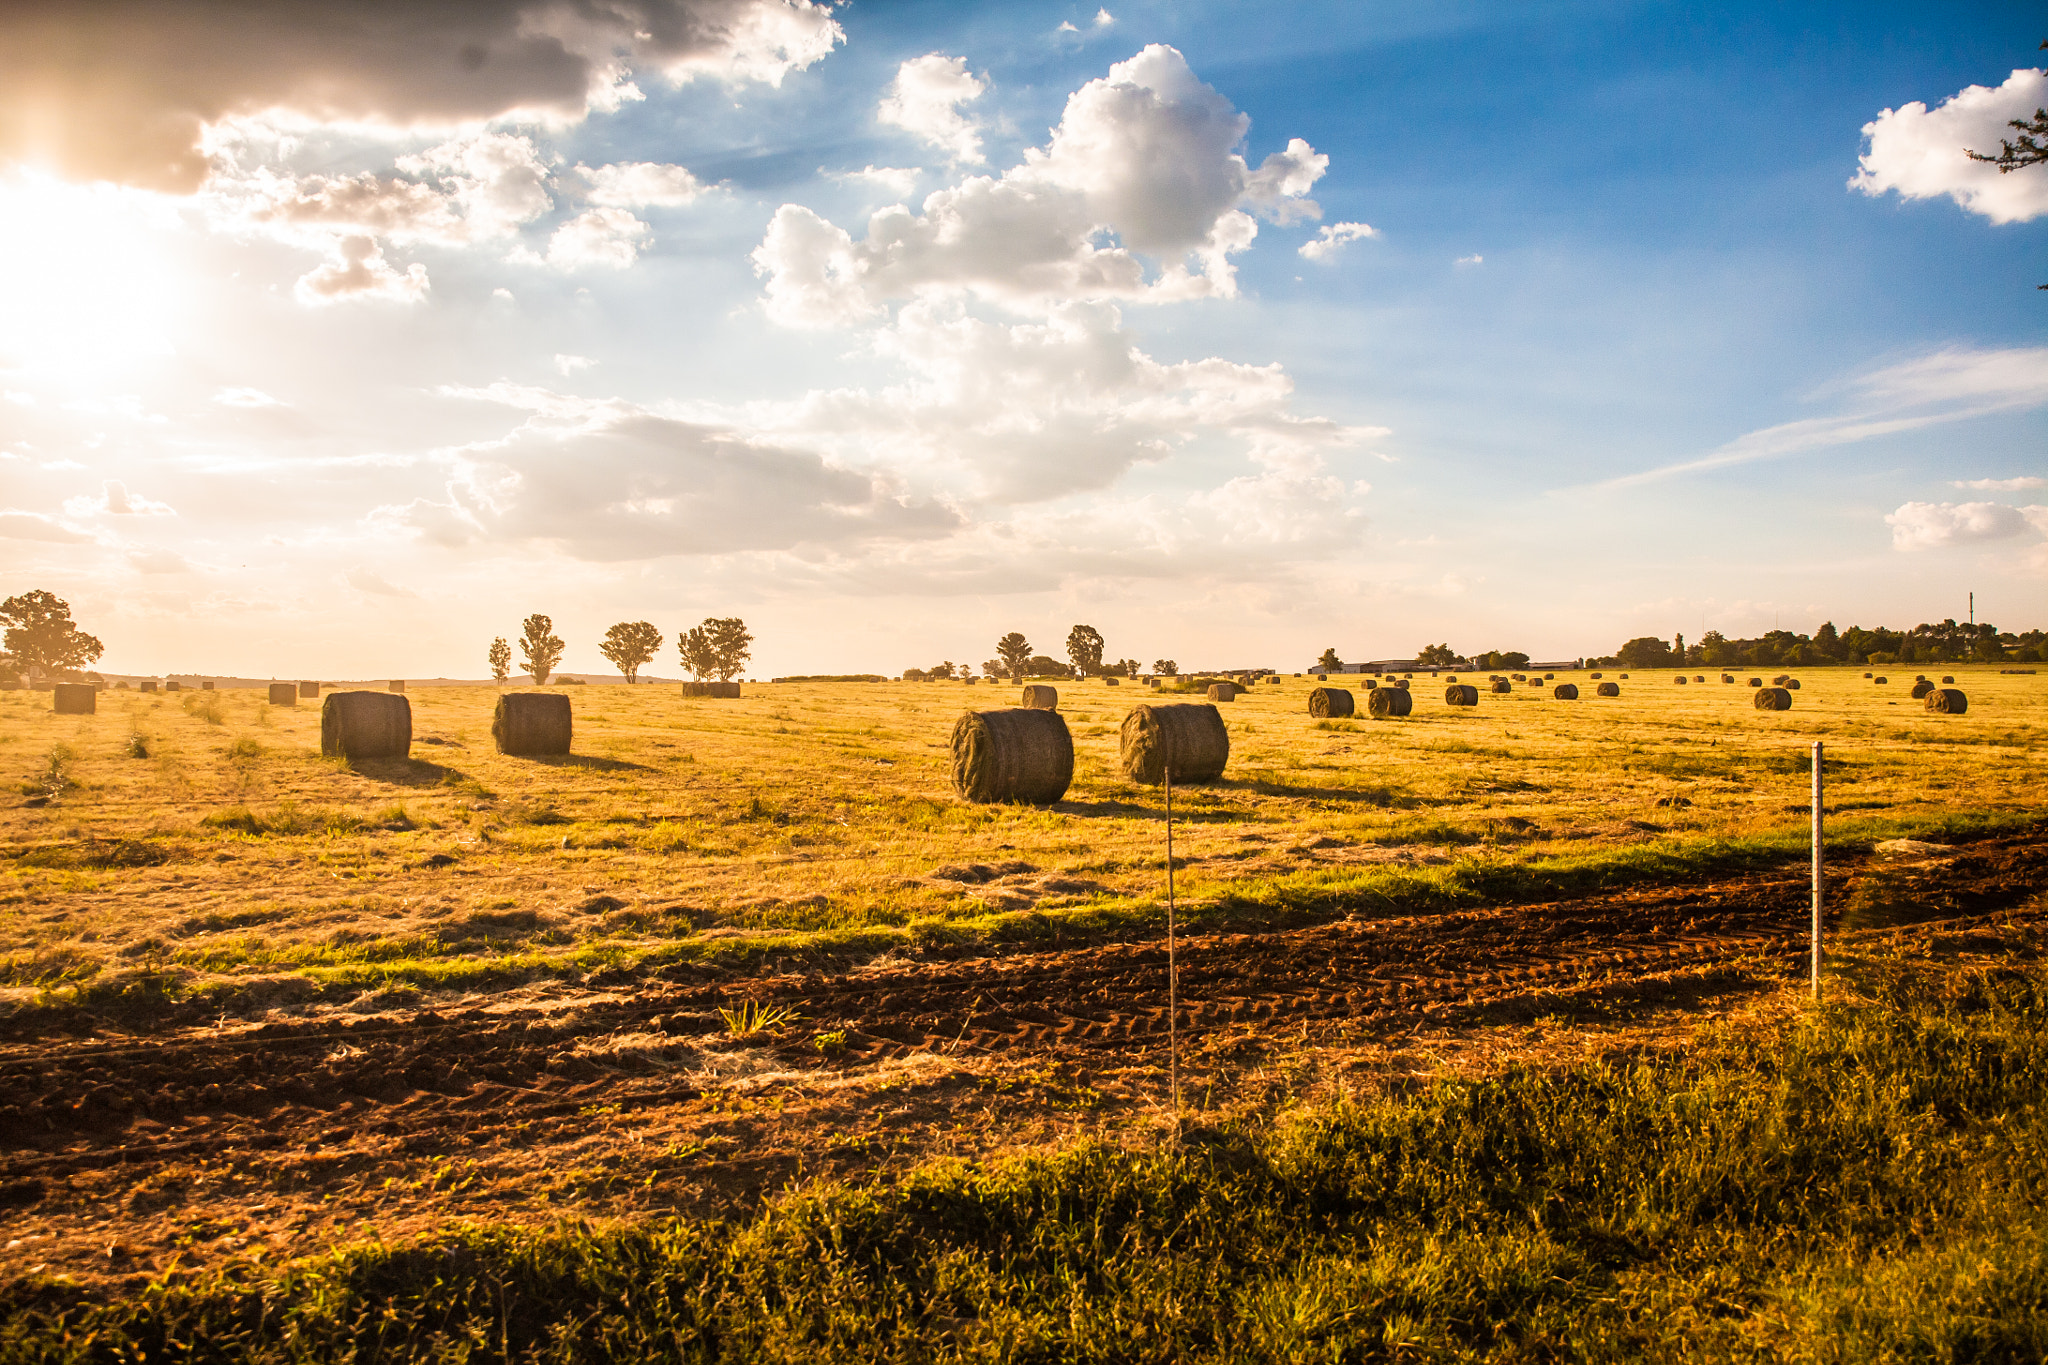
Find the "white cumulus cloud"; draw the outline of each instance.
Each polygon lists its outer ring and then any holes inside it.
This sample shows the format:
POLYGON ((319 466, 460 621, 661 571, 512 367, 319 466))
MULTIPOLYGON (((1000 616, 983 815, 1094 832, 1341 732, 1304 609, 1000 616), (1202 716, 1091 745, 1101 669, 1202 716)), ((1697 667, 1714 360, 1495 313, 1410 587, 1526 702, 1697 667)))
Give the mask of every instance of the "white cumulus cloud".
POLYGON ((1905 503, 1884 519, 1892 529, 1894 547, 1905 552, 2009 539, 2032 530, 2048 536, 2048 506, 2017 507, 1991 502, 1935 503, 1914 501, 1905 503))
POLYGON ((631 266, 637 258, 638 251, 651 235, 650 226, 626 210, 617 208, 590 209, 557 229, 550 240, 546 261, 558 269, 575 270, 594 266, 621 269, 631 266))
POLYGON ((1170 300, 1235 294, 1235 273, 1229 257, 1249 246, 1257 232, 1253 211, 1281 220, 1319 212, 1303 198, 1328 161, 1298 138, 1253 169, 1238 150, 1250 121, 1193 74, 1177 49, 1155 44, 1074 93, 1049 141, 1000 176, 975 176, 928 196, 918 212, 898 204, 872 215, 861 239, 798 204, 782 205, 752 260, 765 277, 768 313, 788 326, 841 326, 873 316, 890 302, 932 291, 969 293, 1028 312, 1058 301, 1088 299, 1170 300))
POLYGON ((2000 223, 2027 221, 2048 212, 2048 177, 2038 173, 2001 173, 1996 166, 1971 159, 1968 151, 1997 155, 2002 140, 2014 136, 2009 121, 2027 118, 2048 102, 2048 74, 2040 70, 2015 70, 2004 84, 1994 88, 1972 85, 1931 109, 1918 100, 1884 112, 1861 129, 1869 144, 1849 185, 1873 197, 1894 190, 1907 199, 1948 196, 1965 209, 2000 223))
POLYGON ((2048 479, 2036 476, 2022 476, 2002 479, 1984 479, 1951 481, 1951 486, 1976 491, 1987 491, 2008 492, 2048 488, 2048 479))
POLYGON ((589 185, 587 200, 596 205, 624 208, 647 207, 678 207, 688 204, 704 192, 704 187, 689 170, 679 165, 638 162, 609 164, 595 168, 579 165, 576 169, 589 185))
POLYGON ((964 58, 934 53, 903 62, 889 94, 881 101, 877 115, 880 121, 903 129, 944 150, 957 162, 979 162, 982 158, 980 137, 975 124, 961 113, 958 106, 977 100, 986 90, 985 83, 967 70, 964 58))
POLYGON ((348 236, 337 242, 333 259, 297 280, 294 295, 308 306, 330 304, 346 300, 368 299, 412 303, 424 298, 430 286, 425 266, 412 262, 403 273, 390 265, 371 236, 348 236))
POLYGON ((1378 233, 1369 224, 1355 222, 1341 222, 1320 227, 1317 237, 1298 247, 1298 254, 1313 261, 1326 262, 1334 259, 1341 247, 1349 242, 1374 237, 1378 233))

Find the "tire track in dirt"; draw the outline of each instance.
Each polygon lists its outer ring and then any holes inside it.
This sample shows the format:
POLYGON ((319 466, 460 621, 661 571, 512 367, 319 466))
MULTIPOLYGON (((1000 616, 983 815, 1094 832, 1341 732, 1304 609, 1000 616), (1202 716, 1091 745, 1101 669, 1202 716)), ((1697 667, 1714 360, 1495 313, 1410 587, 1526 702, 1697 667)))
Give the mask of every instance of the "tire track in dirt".
MULTIPOLYGON (((757 1045, 761 1065, 791 1085, 828 1081, 848 1068, 929 1052, 1022 1067, 1057 1058, 1083 1067, 1147 1062, 1163 1052, 1167 1031, 1166 951, 1160 941, 1071 950, 877 961, 850 971, 699 981, 685 968, 627 998, 588 1002, 562 1013, 479 1010, 400 1021, 274 1023, 233 1035, 193 1028, 143 1040, 61 1039, 0 1050, 0 1183, 264 1151, 316 1152, 368 1138, 412 1154, 544 1126, 530 1141, 573 1144, 595 1108, 611 1114, 685 1104, 705 1092, 669 1067, 624 1057, 597 1062, 578 1047, 622 1031, 702 1046, 720 1029, 714 1008, 746 996, 797 1009, 808 1027, 757 1045), (835 1062, 808 1043, 814 1029, 844 1029, 849 1050, 835 1062)), ((1656 993, 1664 983, 1732 967, 1752 982, 1784 976, 1803 952, 1808 886, 1802 870, 1536 904, 1188 937, 1180 944, 1181 1030, 1189 1046, 1232 1035, 1389 1031, 1463 1014, 1567 1012, 1576 1000, 1656 993)), ((1963 846, 1929 874, 1957 914, 2016 904, 2048 886, 2048 838, 2035 834, 1963 846)), ((1835 903, 1857 869, 1840 867, 1829 881, 1835 903)))

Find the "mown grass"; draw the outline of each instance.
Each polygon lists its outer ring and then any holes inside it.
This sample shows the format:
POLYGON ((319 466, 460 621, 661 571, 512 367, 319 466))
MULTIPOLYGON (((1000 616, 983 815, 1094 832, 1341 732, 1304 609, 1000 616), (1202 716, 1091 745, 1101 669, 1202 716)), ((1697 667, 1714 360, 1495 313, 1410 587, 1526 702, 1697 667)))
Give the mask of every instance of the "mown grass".
POLYGON ((100 1301, 58 1282, 17 1285, 0 1311, 0 1356, 17 1361, 756 1361, 1989 1360, 2041 1359, 2048 1339, 2048 975, 2035 963, 1994 972, 1885 969, 1825 1007, 1774 1026, 1709 1030, 1687 1050, 1621 1056, 1560 1071, 1527 1068, 1306 1108, 1267 1125, 1192 1131, 1182 1143, 1091 1144, 984 1165, 934 1163, 868 1186, 811 1185, 736 1219, 517 1230, 477 1225, 406 1245, 363 1244, 285 1267, 242 1264, 100 1301))
MULTIPOLYGON (((1010 690, 943 684, 805 683, 750 687, 740 701, 685 700, 668 688, 575 688, 577 756, 553 762, 498 755, 486 737, 495 688, 416 688, 413 760, 352 765, 317 755, 317 707, 268 707, 260 693, 103 694, 97 717, 57 717, 41 693, 0 693, 0 776, 26 799, 0 809, 0 991, 27 992, 58 983, 37 965, 61 960, 63 989, 123 967, 136 943, 161 939, 168 988, 232 1000, 243 979, 293 972, 329 991, 398 974, 421 986, 505 981, 513 961, 562 975, 604 965, 865 951, 907 944, 1048 941, 1149 930, 1160 918, 1161 793, 1129 784, 1115 768, 1116 724, 1144 690, 1084 684, 1061 689, 1078 754, 1075 786, 1055 809, 968 806, 950 792, 943 740, 960 707, 1008 704, 1010 690), (510 906, 532 913, 530 934, 450 933, 476 912, 510 906), (984 885, 942 875, 967 862, 1024 868, 984 885), (253 934, 227 926, 251 906, 288 911, 253 934)), ((1837 847, 1866 819, 1927 838, 1962 811, 1997 820, 2037 810, 2037 758, 2048 731, 2048 684, 2037 678, 1969 675, 1970 714, 1932 718, 1892 704, 1896 694, 1838 669, 1809 677, 1794 713, 1755 713, 1743 688, 1631 686, 1619 704, 1559 703, 1529 692, 1450 709, 1425 692, 1411 720, 1318 722, 1306 715, 1307 678, 1263 686, 1225 708, 1235 755, 1225 783, 1178 791, 1180 890, 1195 922, 1269 923, 1309 914, 1425 911, 1482 896, 1526 898, 1731 870, 1797 854, 1809 741, 1829 742, 1837 847)))

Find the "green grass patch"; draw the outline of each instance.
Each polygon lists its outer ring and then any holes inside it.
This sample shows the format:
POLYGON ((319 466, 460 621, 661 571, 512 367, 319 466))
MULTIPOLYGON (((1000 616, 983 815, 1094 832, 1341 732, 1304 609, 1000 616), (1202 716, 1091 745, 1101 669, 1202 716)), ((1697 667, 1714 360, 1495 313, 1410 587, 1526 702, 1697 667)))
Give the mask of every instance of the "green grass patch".
POLYGON ((942 1161, 869 1185, 810 1184, 740 1218, 522 1230, 469 1226, 415 1242, 358 1245, 287 1266, 237 1265, 101 1298, 61 1281, 19 1281, 0 1300, 0 1353, 15 1361, 803 1361, 2026 1360, 2048 1353, 2048 989, 2037 965, 2024 971, 1888 976, 1773 1033, 1709 1032, 1686 1051, 1435 1082, 1411 1093, 1302 1109, 1270 1126, 1196 1130, 1184 1144, 1094 1143, 982 1165, 942 1161))

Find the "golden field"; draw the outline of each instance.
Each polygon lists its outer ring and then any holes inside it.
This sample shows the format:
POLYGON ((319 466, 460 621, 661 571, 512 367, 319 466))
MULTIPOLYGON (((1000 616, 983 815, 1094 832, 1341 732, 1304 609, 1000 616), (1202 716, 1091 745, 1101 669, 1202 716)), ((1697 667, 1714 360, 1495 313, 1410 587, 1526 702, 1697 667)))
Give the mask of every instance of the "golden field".
MULTIPOLYGON (((1155 921, 1164 897, 1161 793, 1124 780, 1115 763, 1119 723, 1148 690, 1093 682, 1060 685, 1077 755, 1074 786, 1053 809, 967 805, 950 789, 947 735, 962 709, 1013 704, 1015 688, 943 683, 749 683, 741 700, 682 699, 674 687, 573 686, 577 752, 568 759, 511 758, 494 751, 491 686, 414 688, 412 760, 354 765, 320 756, 318 705, 270 706, 261 691, 101 694, 96 716, 54 716, 46 692, 0 693, 0 771, 8 785, 0 879, 0 963, 16 1002, 153 989, 258 1005, 407 984, 479 986, 682 957, 853 953, 966 939, 1070 941, 1155 921)), ((1233 749, 1225 782, 1176 793, 1180 903, 1198 923, 1449 902, 1516 878, 1571 884, 1674 875, 1728 856, 1784 859, 1804 840, 1810 742, 1827 742, 1834 830, 1851 842, 2038 810, 2048 678, 1945 665, 1971 699, 1967 716, 1931 715, 1906 695, 1916 669, 1893 667, 1880 687, 1848 668, 1807 670, 1790 713, 1757 712, 1743 682, 1673 685, 1671 672, 1635 673, 1617 699, 1595 699, 1586 673, 1576 703, 1527 685, 1464 710, 1442 704, 1443 679, 1418 674, 1410 719, 1315 721, 1306 714, 1311 677, 1261 685, 1224 707, 1233 749)))

